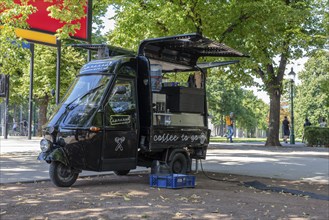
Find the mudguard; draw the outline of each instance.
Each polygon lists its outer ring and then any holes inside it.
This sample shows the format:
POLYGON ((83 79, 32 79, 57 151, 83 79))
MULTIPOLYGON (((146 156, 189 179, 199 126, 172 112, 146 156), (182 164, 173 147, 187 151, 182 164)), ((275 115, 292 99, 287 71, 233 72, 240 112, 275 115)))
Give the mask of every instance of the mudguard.
POLYGON ((41 152, 38 157, 38 160, 44 160, 48 162, 55 161, 61 162, 62 163, 66 166, 69 166, 69 162, 65 153, 63 149, 62 148, 58 148, 50 152, 41 152))
POLYGON ((171 161, 173 157, 176 153, 183 153, 188 159, 189 157, 186 151, 187 150, 182 149, 174 149, 170 152, 169 157, 167 161, 171 161))

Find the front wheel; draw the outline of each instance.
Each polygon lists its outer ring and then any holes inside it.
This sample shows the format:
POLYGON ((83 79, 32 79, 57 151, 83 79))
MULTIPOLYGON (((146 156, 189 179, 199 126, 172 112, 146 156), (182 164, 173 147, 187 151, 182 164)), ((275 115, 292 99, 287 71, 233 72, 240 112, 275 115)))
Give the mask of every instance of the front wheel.
POLYGON ((78 177, 79 173, 75 172, 74 171, 72 168, 68 167, 62 163, 57 161, 52 161, 49 168, 49 173, 51 181, 57 186, 60 187, 69 187, 74 184, 78 177))
POLYGON ((120 170, 118 171, 114 171, 115 174, 119 176, 123 176, 128 174, 130 171, 131 170, 120 170))

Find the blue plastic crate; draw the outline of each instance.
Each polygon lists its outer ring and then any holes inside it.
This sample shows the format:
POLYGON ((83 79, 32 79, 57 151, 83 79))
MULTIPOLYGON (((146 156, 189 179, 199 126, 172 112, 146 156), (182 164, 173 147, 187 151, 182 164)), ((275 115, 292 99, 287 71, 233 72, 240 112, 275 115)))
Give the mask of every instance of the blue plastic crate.
POLYGON ((160 175, 150 174, 150 185, 151 187, 168 188, 184 188, 189 187, 194 188, 195 186, 195 176, 191 175, 180 174, 164 175, 160 175))

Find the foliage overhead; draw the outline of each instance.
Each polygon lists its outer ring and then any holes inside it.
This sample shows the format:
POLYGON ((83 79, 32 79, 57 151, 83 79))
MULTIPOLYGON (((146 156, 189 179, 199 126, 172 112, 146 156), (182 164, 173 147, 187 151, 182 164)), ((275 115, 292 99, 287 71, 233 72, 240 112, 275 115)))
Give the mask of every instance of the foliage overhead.
MULTIPOLYGON (((38 99, 51 95, 51 90, 54 89, 56 82, 56 54, 57 50, 54 48, 40 45, 36 45, 35 50, 35 54, 34 75, 35 73, 34 82, 35 89, 34 94, 35 98, 38 99)), ((64 89, 60 91, 62 96, 65 90, 71 83, 73 78, 75 77, 79 70, 85 62, 85 58, 71 47, 65 47, 62 49, 61 66, 61 87, 64 89)), ((27 65, 21 79, 23 87, 18 89, 18 94, 26 97, 28 94, 29 78, 29 70, 27 65)))
MULTIPOLYGON (((278 115, 273 113, 280 109, 279 102, 283 88, 282 82, 284 77, 286 65, 292 60, 299 58, 314 51, 328 46, 329 32, 328 24, 329 20, 328 0, 257 0, 234 1, 212 0, 207 1, 195 0, 132 0, 128 1, 118 0, 101 0, 93 2, 94 18, 99 27, 95 31, 97 36, 93 40, 98 43, 104 40, 99 36, 102 23, 100 19, 110 3, 115 9, 116 29, 109 33, 107 38, 110 43, 130 49, 136 49, 140 41, 147 38, 166 36, 185 33, 197 32, 223 43, 250 55, 250 59, 241 59, 240 64, 231 66, 227 72, 232 83, 240 81, 250 85, 251 81, 251 75, 261 78, 263 83, 263 89, 269 93, 271 103, 269 125, 269 137, 275 140, 278 136, 278 115)), ((24 60, 27 52, 17 45, 21 45, 18 38, 16 45, 7 39, 15 39, 13 27, 27 27, 25 19, 36 10, 27 4, 29 0, 21 0, 21 5, 14 4, 13 0, 5 0, 0 3, 0 23, 3 27, 0 31, 0 71, 9 74, 22 74, 23 66, 27 66, 24 60)), ((55 4, 48 9, 51 16, 67 23, 56 34, 61 39, 67 39, 80 26, 71 22, 83 16, 83 7, 85 3, 78 0, 65 0, 61 1, 45 0, 55 4)), ((328 82, 325 78, 320 84, 323 92, 327 88, 328 82)))
POLYGON ((108 36, 109 42, 128 48, 137 48, 139 41, 146 38, 172 35, 186 33, 197 32, 241 51, 250 55, 250 59, 241 59, 240 65, 230 65, 232 81, 250 82, 250 76, 253 75, 261 79, 263 83, 263 89, 270 95, 269 133, 266 145, 275 146, 280 145, 279 138, 280 121, 279 123, 280 99, 283 88, 282 82, 284 77, 286 66, 291 60, 300 58, 312 50, 328 46, 328 0, 260 0, 230 1, 166 0, 143 1, 137 0, 126 1, 120 0, 112 0, 116 10, 116 29, 108 36))
MULTIPOLYGON (((14 30, 16 28, 29 28, 26 20, 28 16, 36 11, 36 8, 28 4, 29 0, 21 0, 21 4, 17 4, 12 0, 5 0, 0 5, 0 24, 3 28, 0 28, 0 72, 11 75, 12 95, 12 101, 18 101, 23 95, 27 95, 29 84, 27 77, 24 81, 23 73, 28 75, 28 69, 30 58, 30 51, 21 46, 24 40, 16 37, 14 30)), ((68 39, 63 42, 63 48, 61 74, 67 76, 71 74, 67 70, 73 66, 82 65, 81 56, 76 54, 72 49, 65 48, 67 44, 73 43, 73 41, 69 40, 69 35, 73 33, 76 28, 79 28, 79 24, 71 24, 72 20, 80 19, 84 14, 83 7, 86 1, 82 4, 77 0, 71 1, 66 0, 60 1, 44 0, 55 4, 48 8, 49 16, 67 23, 59 30, 57 36, 61 39, 68 39), (67 63, 66 60, 71 60, 72 63, 67 63), (70 55, 74 56, 66 59, 70 55)), ((43 93, 49 95, 49 90, 53 89, 55 84, 56 58, 56 49, 36 46, 35 55, 35 76, 34 93, 37 98, 41 98, 43 93)), ((105 15, 108 4, 106 0, 100 0, 98 1, 93 1, 93 20, 96 24, 95 32, 93 36, 94 41, 99 42, 104 42, 104 39, 100 37, 100 32, 102 22, 100 18, 105 15)), ((67 86, 67 82, 71 77, 61 78, 63 86, 67 86)))
MULTIPOLYGON (((29 29, 28 24, 25 22, 29 15, 35 12, 36 8, 28 4, 30 0, 21 0, 19 4, 15 4, 13 0, 6 0, 0 4, 0 27, 0 57, 0 73, 10 74, 10 104, 20 103, 24 103, 28 94, 30 83, 29 61, 31 56, 30 51, 21 47, 23 39, 16 38, 14 28, 20 28, 29 29)), ((73 0, 65 0, 61 1, 49 0, 43 0, 54 4, 47 9, 49 12, 49 16, 55 19, 59 19, 63 24, 62 28, 58 29, 56 35, 58 39, 62 39, 61 66, 61 86, 60 97, 63 97, 63 93, 71 83, 73 78, 81 67, 85 62, 85 56, 65 45, 73 43, 70 37, 76 30, 80 28, 80 24, 72 22, 84 16, 84 8, 86 1, 73 0)), ((49 103, 53 103, 54 99, 51 95, 56 83, 56 64, 57 56, 55 48, 48 47, 39 45, 35 45, 34 68, 34 80, 33 99, 38 106, 39 114, 38 118, 39 124, 39 130, 47 119, 47 111, 49 103)), ((101 36, 100 31, 102 22, 100 18, 105 14, 107 8, 107 4, 105 0, 93 1, 93 20, 96 25, 92 39, 96 43, 103 43, 105 40, 101 36)))

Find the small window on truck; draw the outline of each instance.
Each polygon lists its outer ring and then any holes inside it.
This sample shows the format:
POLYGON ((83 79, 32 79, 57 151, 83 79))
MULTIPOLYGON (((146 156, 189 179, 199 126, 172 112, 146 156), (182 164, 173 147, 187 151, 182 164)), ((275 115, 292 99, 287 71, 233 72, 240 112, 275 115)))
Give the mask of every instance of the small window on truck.
POLYGON ((135 90, 134 81, 129 79, 118 79, 115 83, 114 87, 111 92, 109 100, 106 105, 106 117, 105 126, 110 127, 122 127, 124 128, 131 127, 136 110, 135 94, 135 90))

